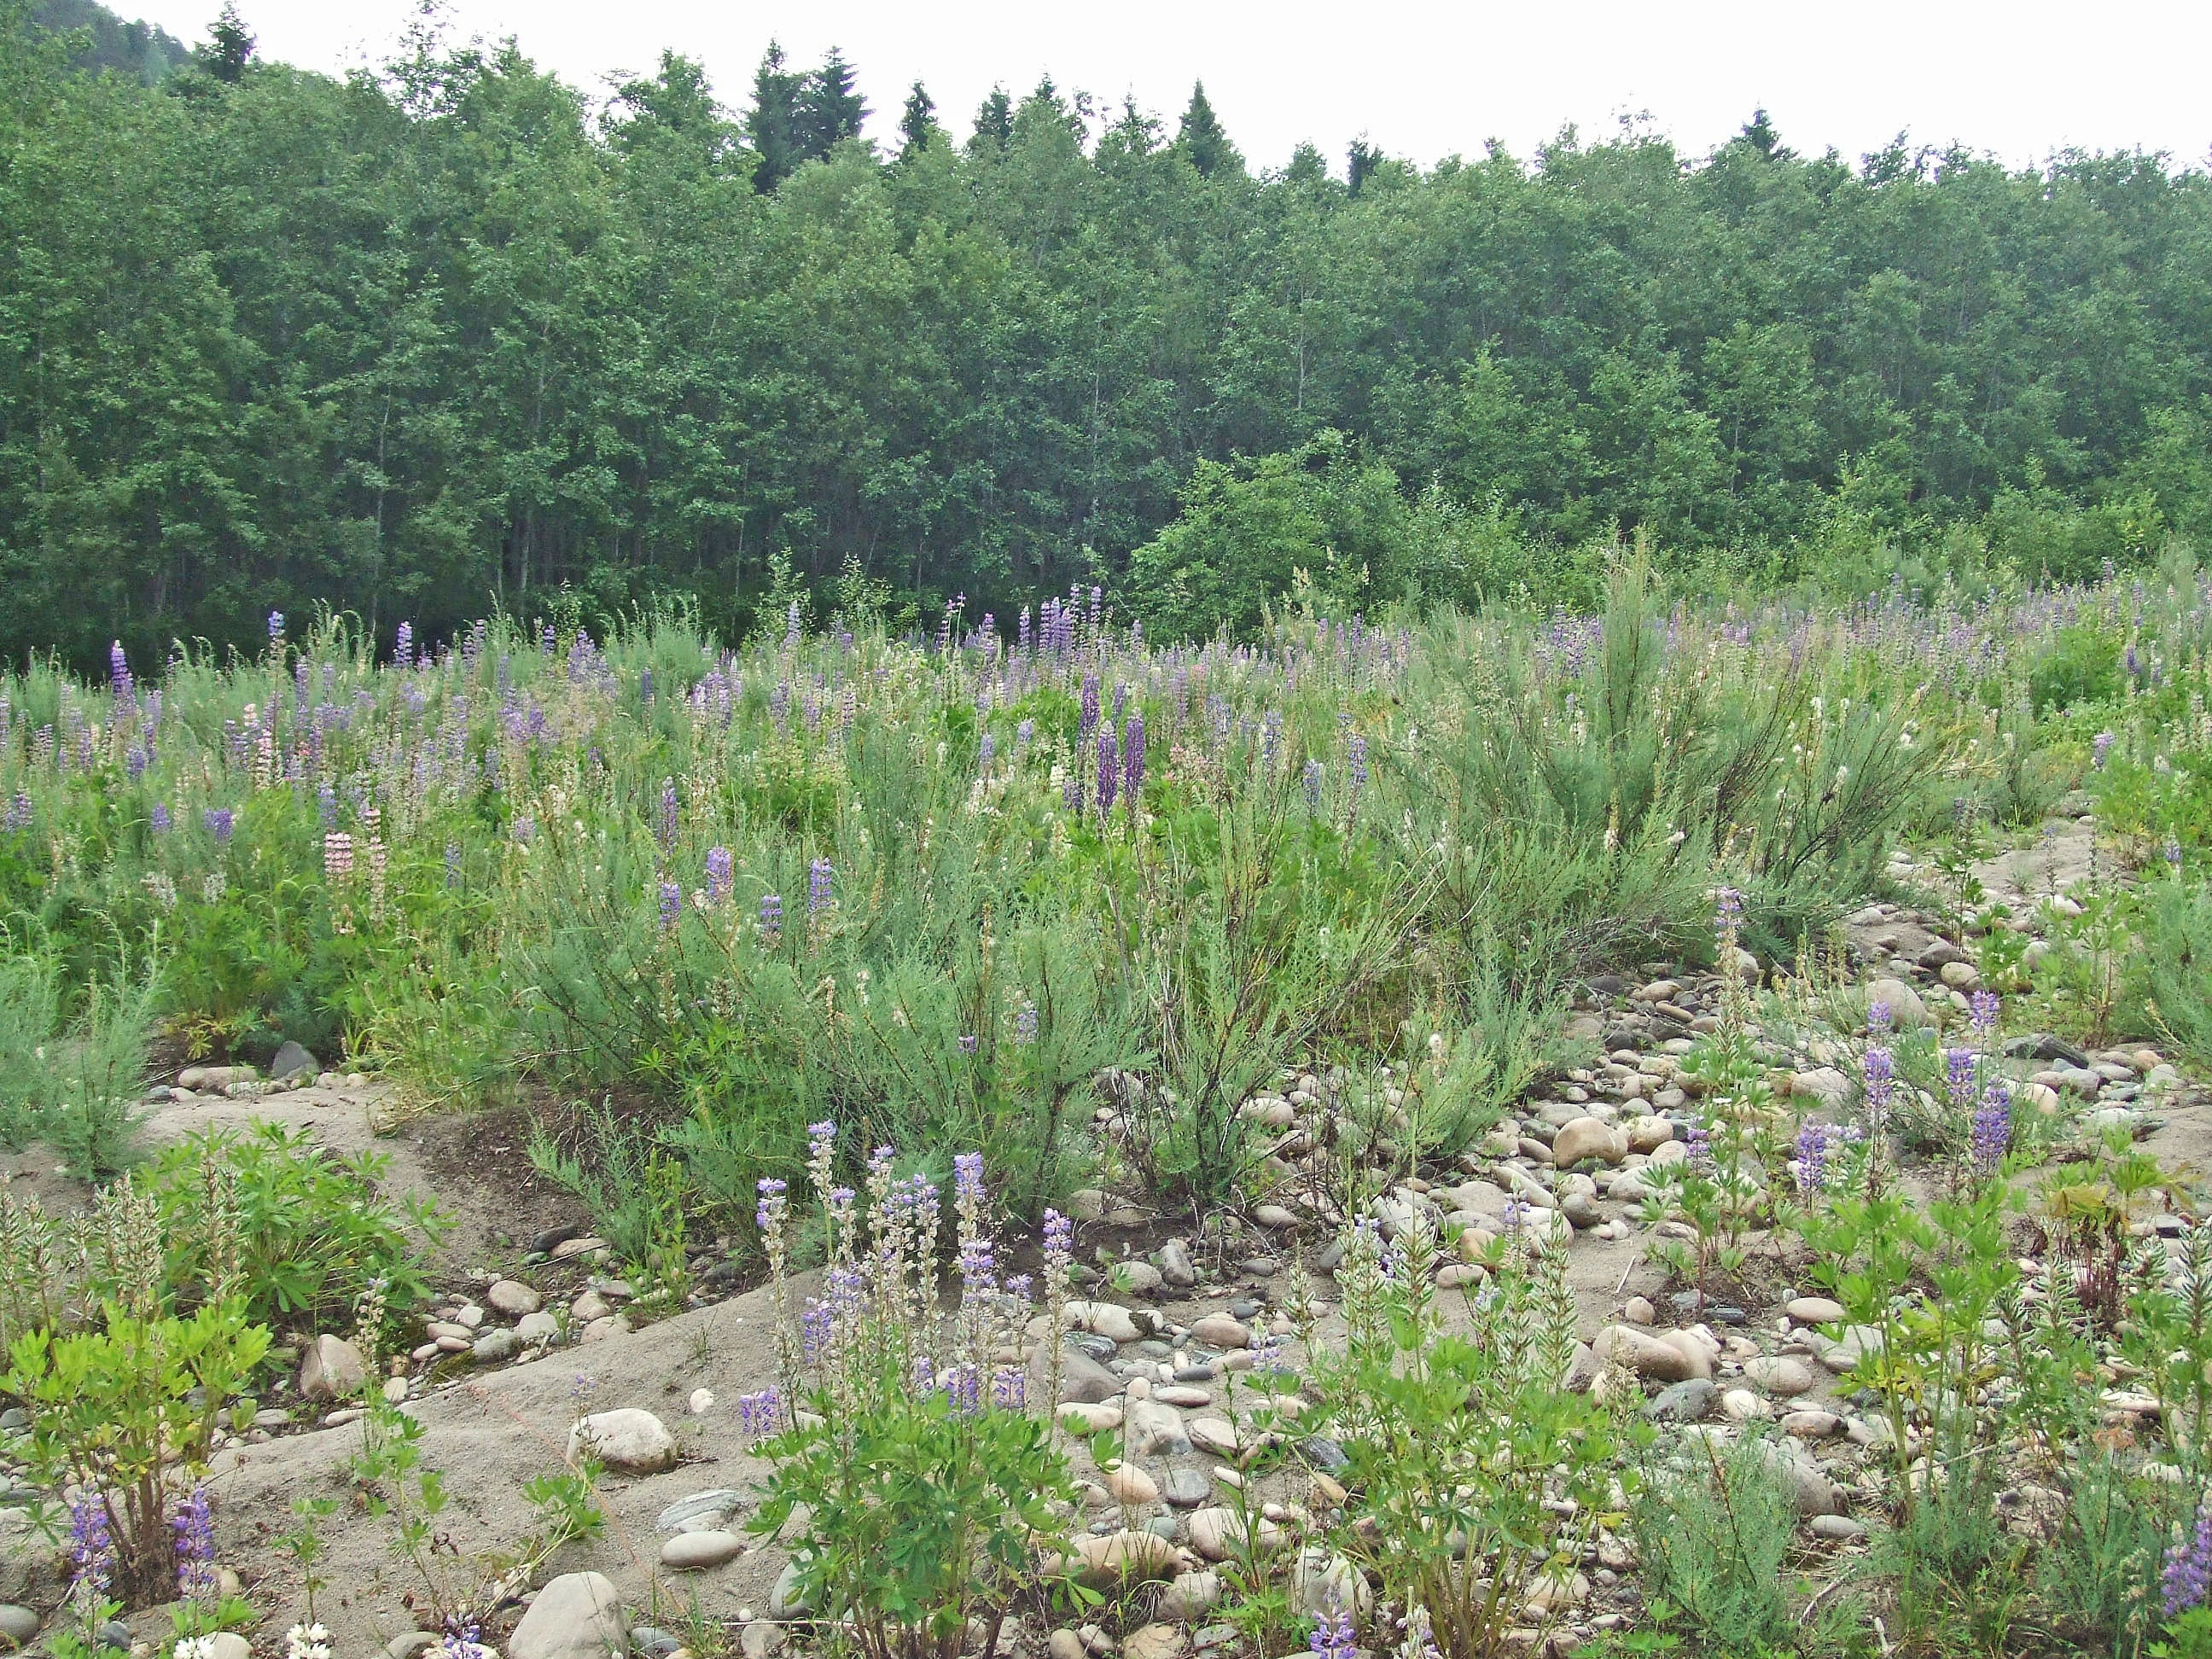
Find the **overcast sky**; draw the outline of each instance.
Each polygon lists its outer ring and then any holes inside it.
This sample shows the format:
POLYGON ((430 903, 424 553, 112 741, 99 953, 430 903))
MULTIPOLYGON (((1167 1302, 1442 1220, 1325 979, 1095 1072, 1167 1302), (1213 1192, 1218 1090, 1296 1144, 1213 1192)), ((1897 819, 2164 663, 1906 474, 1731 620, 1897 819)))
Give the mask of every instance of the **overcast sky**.
MULTIPOLYGON (((2025 163, 2065 147, 2159 149, 2202 167, 2212 148, 2212 0, 2142 0, 2106 14, 2080 0, 1869 0, 1822 7, 1778 0, 1498 4, 1222 0, 849 0, 833 5, 703 0, 453 0, 458 34, 515 35, 532 58, 595 94, 617 72, 649 70, 666 47, 703 60, 726 103, 742 105, 754 66, 771 35, 804 67, 836 44, 857 66, 875 137, 890 132, 908 82, 921 77, 958 137, 994 81, 1023 93, 1048 72, 1060 87, 1175 115, 1200 78, 1233 137, 1256 167, 1279 167, 1301 139, 1319 144, 1340 169, 1346 143, 1362 131, 1385 151, 1426 164, 1497 137, 1523 155, 1571 121, 1594 137, 1641 112, 1686 150, 1702 155, 1763 105, 1793 148, 1860 156, 1908 128, 1915 143, 1966 145, 2025 163)), ((384 58, 415 8, 406 0, 240 0, 263 54, 334 72, 384 58)), ((196 41, 219 0, 109 0, 196 41)))

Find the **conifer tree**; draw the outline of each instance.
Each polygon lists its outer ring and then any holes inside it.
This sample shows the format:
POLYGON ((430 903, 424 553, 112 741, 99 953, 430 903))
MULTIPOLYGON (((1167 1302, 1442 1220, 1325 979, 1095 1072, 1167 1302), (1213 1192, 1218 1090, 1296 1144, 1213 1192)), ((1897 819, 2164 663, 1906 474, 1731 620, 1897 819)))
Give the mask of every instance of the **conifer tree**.
POLYGON ((743 122, 746 140, 759 158, 755 174, 755 187, 764 194, 774 191, 804 158, 799 131, 799 100, 805 76, 785 69, 785 56, 779 44, 772 40, 756 72, 753 103, 743 122))
POLYGON ((1002 150, 1011 140, 1012 129, 1012 103, 1006 87, 996 84, 977 110, 969 148, 1002 150))
POLYGON ((802 159, 825 159, 838 143, 858 137, 868 110, 854 86, 854 71, 834 46, 821 67, 805 77, 797 96, 796 129, 802 159))
POLYGON ((942 131, 934 119, 935 106, 921 80, 913 82, 901 116, 899 129, 902 139, 899 157, 902 160, 926 149, 933 138, 942 131))
POLYGON ((216 21, 210 26, 208 44, 197 54, 203 70, 214 79, 228 85, 240 82, 255 46, 255 37, 244 27, 234 0, 226 0, 216 21))
POLYGON ((1176 147, 1202 176, 1241 173, 1244 165, 1241 155, 1229 138, 1205 94, 1202 82, 1194 82, 1193 94, 1181 120, 1176 147))

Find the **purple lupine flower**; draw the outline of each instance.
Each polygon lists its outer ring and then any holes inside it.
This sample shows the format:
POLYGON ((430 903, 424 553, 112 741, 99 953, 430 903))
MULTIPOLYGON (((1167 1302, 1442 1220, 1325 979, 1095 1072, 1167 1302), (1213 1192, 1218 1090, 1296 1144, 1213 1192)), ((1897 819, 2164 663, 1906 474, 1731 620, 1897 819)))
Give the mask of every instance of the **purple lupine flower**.
POLYGON ((1017 758, 1024 754, 1033 741, 1035 727, 1035 720, 1025 718, 1018 724, 1016 731, 1016 753, 1017 758))
POLYGON ((413 668, 415 661, 414 630, 410 621, 402 621, 398 626, 395 640, 394 658, 397 665, 404 669, 413 668))
POLYGON ((1145 777, 1146 734, 1143 716, 1140 710, 1130 714, 1126 723, 1123 746, 1124 787, 1133 809, 1141 793, 1145 777))
POLYGON ((493 1659, 493 1650, 479 1642, 480 1628, 477 1625, 463 1623, 457 1619, 449 1622, 443 1638, 435 1649, 431 1650, 436 1659, 493 1659))
POLYGON ((2183 861, 2183 849, 2178 838, 2169 836, 2164 848, 2164 857, 2171 870, 2179 873, 2183 861))
MULTIPOLYGON (((526 847, 534 842, 536 826, 533 816, 523 816, 515 820, 513 826, 514 838, 518 843, 526 847)), ((489 762, 492 757, 488 751, 486 757, 489 762)))
POLYGON ((1830 1143, 1830 1125, 1816 1121, 1808 1121, 1801 1126, 1797 1139, 1797 1157, 1794 1173, 1796 1187, 1801 1193, 1820 1190, 1826 1187, 1830 1143))
POLYGON ((449 841, 446 846, 444 854, 445 884, 448 890, 458 890, 462 883, 462 846, 459 841, 449 841))
POLYGON ((779 1431, 782 1412, 782 1402, 780 1389, 771 1385, 759 1390, 740 1395, 737 1402, 743 1431, 754 1441, 773 1437, 779 1431))
POLYGON ((781 1178, 764 1177, 758 1180, 756 1218, 759 1229, 764 1233, 773 1231, 787 1206, 787 1183, 781 1178))
POLYGON ((1983 1091, 1973 1117, 1971 1142, 1971 1158, 1977 1173, 1986 1176, 1995 1172, 2010 1149, 2011 1129, 2011 1091, 2008 1083, 2002 1078, 1992 1078, 1983 1091))
POLYGON ((1686 1150, 1684 1160, 1686 1168, 1700 1175, 1710 1176, 1715 1171, 1715 1163, 1711 1146, 1711 1133, 1710 1126, 1702 1122, 1692 1122, 1686 1127, 1683 1137, 1686 1150))
POLYGON ((1970 996, 1969 1012, 1970 1027, 1978 1040, 1986 1044, 1995 1036, 2001 1012, 2001 1000, 1996 994, 1984 990, 1978 990, 1970 996))
POLYGON ((975 1055, 979 1050, 979 1036, 975 1034, 961 1034, 957 1040, 960 1052, 965 1055, 975 1055))
POLYGON ((682 890, 678 883, 664 880, 659 886, 659 920, 661 931, 665 933, 675 927, 680 917, 682 903, 682 890))
POLYGON ((1317 1620, 1309 1641, 1310 1651, 1320 1659, 1351 1659, 1357 1648, 1357 1637, 1352 1615, 1332 1594, 1327 1607, 1317 1620))
POLYGON ((228 807, 207 808, 204 813, 204 827, 219 845, 228 845, 232 837, 234 827, 234 810, 228 807))
POLYGON ((955 1154, 956 1200, 980 1204, 984 1197, 983 1180, 984 1168, 981 1152, 955 1154))
POLYGON ((1744 913, 1743 897, 1740 890, 1731 886, 1723 886, 1716 892, 1715 933, 1724 939, 1733 936, 1740 928, 1744 913))
POLYGON ((1893 1054, 1887 1048, 1878 1044, 1869 1047, 1863 1063, 1863 1091, 1869 1131, 1878 1133, 1884 1120, 1893 1093, 1894 1071, 1893 1054))
POLYGON ((732 854, 726 847, 718 846, 709 848, 705 860, 708 897, 712 903, 720 904, 728 897, 733 885, 734 872, 732 854))
POLYGON ((73 1570, 72 1593, 87 1604, 97 1602, 112 1583, 117 1559, 105 1505, 95 1495, 82 1492, 70 1504, 71 1522, 70 1552, 73 1570))
POLYGON ((150 829, 155 835, 166 835, 172 829, 172 818, 167 805, 158 801, 152 805, 149 818, 150 829))
POLYGON ((1962 1114, 1972 1109, 1975 1099, 1978 1057, 1972 1048, 1954 1046, 1944 1050, 1946 1067, 1946 1086, 1950 1103, 1954 1110, 1962 1114))
POLYGON ((1119 785, 1120 769, 1117 762, 1114 733, 1110 726, 1103 726, 1097 735, 1097 805, 1102 820, 1112 811, 1119 785))
POLYGON ((772 940, 781 934, 783 919, 782 902, 779 895, 772 892, 763 894, 759 904, 759 917, 762 932, 772 940))
POLYGON ((949 1407, 954 1415, 964 1418, 975 1416, 981 1409, 981 1376, 975 1364, 964 1363, 949 1368, 942 1380, 949 1407))
POLYGON ((319 813, 322 828, 327 832, 336 829, 338 817, 336 791, 332 784, 325 779, 318 787, 319 813))
POLYGON ((1026 605, 1020 610, 1018 623, 1018 650, 1025 653, 1030 649, 1031 637, 1031 609, 1026 605))
POLYGON ((180 1503, 172 1522, 179 1596, 187 1601, 210 1599, 219 1594, 220 1587, 216 1567, 212 1517, 204 1486, 196 1486, 189 1497, 180 1503))
POLYGON ((2204 1604, 2212 1590, 2212 1503, 2200 1503, 2191 1531, 2166 1552, 2161 1581, 2165 1612, 2168 1619, 2204 1604))
POLYGON ((2106 766, 2110 751, 2116 739, 2114 734, 2109 731, 2101 731, 2094 735, 2092 741, 2092 763, 2094 769, 2101 771, 2106 766))
POLYGON ((1369 770, 1367 760, 1368 744, 1364 736, 1353 734, 1347 743, 1347 762, 1352 787, 1355 793, 1363 789, 1368 781, 1369 770))
POLYGON ((118 700, 128 700, 133 696, 134 682, 125 650, 118 639, 112 644, 110 657, 112 690, 118 700))
POLYGON ((992 1403, 998 1410, 1019 1413, 1026 1408, 1026 1375, 1020 1368, 1001 1366, 994 1372, 992 1389, 992 1403))
POLYGON ((810 918, 829 911, 834 904, 834 887, 835 868, 832 861, 823 857, 810 862, 808 906, 810 918))
POLYGON ((1034 1003, 1024 1003, 1015 1015, 1014 1024, 1015 1042, 1023 1044, 1033 1043, 1037 1038, 1039 1021, 1037 1010, 1034 1003))
POLYGON ((673 777, 664 778, 660 798, 657 836, 663 850, 672 849, 677 839, 680 817, 678 798, 673 777))
POLYGON ((1310 811, 1317 812, 1321 807, 1323 781, 1323 770, 1322 763, 1317 758, 1308 758, 1303 771, 1303 781, 1305 798, 1310 811))
POLYGON ((272 610, 268 617, 268 636, 272 643, 283 640, 285 628, 285 617, 281 611, 272 610))
POLYGON ((1086 742, 1100 720, 1100 699, 1098 677, 1094 674, 1086 674, 1081 682, 1079 726, 1077 739, 1079 743, 1086 742))
POLYGON ((1073 1252, 1073 1224, 1072 1219, 1048 1207, 1043 1213, 1041 1232, 1042 1249, 1047 1255, 1070 1259, 1073 1252))

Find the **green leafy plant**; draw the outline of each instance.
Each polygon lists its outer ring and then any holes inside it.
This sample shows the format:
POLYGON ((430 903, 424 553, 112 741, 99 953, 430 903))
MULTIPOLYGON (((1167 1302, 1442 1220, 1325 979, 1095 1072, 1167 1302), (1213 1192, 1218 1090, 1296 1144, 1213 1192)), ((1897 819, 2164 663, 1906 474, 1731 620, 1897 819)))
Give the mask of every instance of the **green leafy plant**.
MULTIPOLYGON (((985 1659, 991 1659, 1012 1603, 1048 1577, 1047 1553, 1073 1497, 1065 1459, 1045 1422, 1027 1411, 1025 1374, 991 1361, 1012 1322, 1027 1319, 1029 1303, 1000 1286, 983 1226, 986 1204, 980 1158, 962 1158, 955 1202, 963 1297, 949 1320, 936 1311, 937 1206, 933 1188, 894 1177, 888 1152, 870 1160, 865 1212, 853 1192, 831 1184, 831 1126, 817 1125, 810 1166, 830 1243, 830 1297, 809 1319, 803 1356, 787 1324, 780 1324, 787 1364, 784 1386, 745 1397, 740 1409, 773 1466, 750 1529, 772 1538, 802 1516, 793 1546, 796 1601, 819 1617, 844 1620, 870 1659, 954 1659, 966 1644, 971 1617, 983 1621, 985 1659)), ((784 1282, 786 1203, 781 1182, 764 1182, 759 1214, 782 1319, 789 1319, 784 1282)), ((1072 1267, 1066 1231, 1047 1223, 1046 1302, 1064 1292, 1072 1267)))
POLYGON ((1385 1599, 1422 1613, 1439 1651, 1453 1659, 1492 1654, 1511 1627, 1555 1624, 1565 1613, 1582 1547, 1613 1512, 1613 1480, 1627 1429, 1601 1405, 1564 1386, 1575 1350, 1574 1297, 1565 1288, 1564 1247, 1555 1242, 1535 1249, 1517 1238, 1495 1264, 1485 1293, 1466 1297, 1467 1328, 1447 1328, 1433 1273, 1439 1259, 1433 1224, 1417 1217, 1385 1252, 1375 1231, 1363 1228, 1349 1236, 1338 1278, 1346 1328, 1340 1351, 1307 1337, 1311 1384, 1348 1462, 1337 1477, 1348 1495, 1336 1545, 1360 1570, 1379 1575, 1385 1599))

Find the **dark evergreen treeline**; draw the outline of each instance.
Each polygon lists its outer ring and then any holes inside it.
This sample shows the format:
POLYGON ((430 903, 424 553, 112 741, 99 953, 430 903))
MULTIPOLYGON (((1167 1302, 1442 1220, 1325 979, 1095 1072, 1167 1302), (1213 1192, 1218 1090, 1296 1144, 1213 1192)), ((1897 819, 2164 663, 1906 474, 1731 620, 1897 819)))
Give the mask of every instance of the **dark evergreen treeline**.
POLYGON ((1898 145, 1858 163, 1790 154, 1763 119, 1705 159, 1638 134, 1416 168, 1357 145, 1347 185, 1311 149, 1255 173, 1198 92, 1177 124, 1040 88, 988 101, 956 145, 919 85, 906 96, 896 149, 868 146, 852 67, 795 68, 772 52, 736 112, 680 58, 597 107, 520 54, 413 35, 382 74, 340 81, 255 61, 237 21, 163 84, 70 69, 67 40, 26 29, 28 0, 1 1, 0 198, 0 650, 54 644, 88 659, 112 639, 250 638, 265 611, 324 601, 434 632, 495 602, 526 611, 565 583, 601 610, 677 589, 734 623, 768 592, 856 572, 928 604, 964 590, 974 611, 1098 576, 1172 629, 1248 620, 1301 568, 1359 600, 1494 585, 1594 537, 1643 532, 1680 555, 1802 562, 1842 535, 1972 538, 2030 562, 2090 564, 2212 523, 2212 183, 2143 155, 2067 155, 2037 173, 1898 145))

